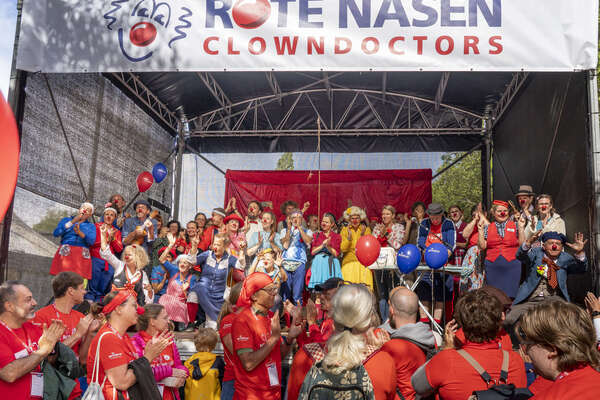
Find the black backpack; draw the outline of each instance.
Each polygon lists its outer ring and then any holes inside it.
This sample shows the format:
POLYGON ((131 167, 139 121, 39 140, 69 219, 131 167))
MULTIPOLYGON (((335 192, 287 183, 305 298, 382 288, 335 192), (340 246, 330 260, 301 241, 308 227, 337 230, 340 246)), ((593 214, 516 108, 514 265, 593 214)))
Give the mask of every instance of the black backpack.
POLYGON ((509 357, 508 351, 502 349, 503 355, 503 359, 500 374, 500 378, 498 382, 494 382, 488 372, 468 353, 464 349, 456 350, 480 375, 482 379, 486 382, 488 389, 484 390, 476 391, 472 393, 477 400, 524 400, 529 398, 534 395, 526 388, 516 388, 514 384, 507 384, 508 377, 509 357))

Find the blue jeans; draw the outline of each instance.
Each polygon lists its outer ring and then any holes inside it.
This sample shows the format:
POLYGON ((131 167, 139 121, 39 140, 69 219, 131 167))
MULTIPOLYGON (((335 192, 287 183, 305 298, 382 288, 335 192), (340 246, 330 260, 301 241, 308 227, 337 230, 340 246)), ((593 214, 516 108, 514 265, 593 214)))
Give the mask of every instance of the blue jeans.
POLYGON ((282 301, 284 302, 288 299, 297 305, 301 304, 302 297, 305 281, 305 262, 298 267, 295 271, 291 272, 286 271, 287 275, 287 281, 282 283, 282 301))
POLYGON ((223 400, 232 400, 234 395, 234 380, 228 380, 230 381, 226 381, 222 382, 221 395, 220 399, 223 400))

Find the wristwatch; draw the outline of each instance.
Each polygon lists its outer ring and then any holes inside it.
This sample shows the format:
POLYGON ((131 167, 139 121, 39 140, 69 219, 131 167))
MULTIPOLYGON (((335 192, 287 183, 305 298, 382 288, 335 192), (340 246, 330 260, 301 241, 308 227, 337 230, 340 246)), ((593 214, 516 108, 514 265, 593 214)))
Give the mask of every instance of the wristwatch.
POLYGON ((600 311, 592 311, 591 315, 592 317, 593 318, 600 317, 600 311))

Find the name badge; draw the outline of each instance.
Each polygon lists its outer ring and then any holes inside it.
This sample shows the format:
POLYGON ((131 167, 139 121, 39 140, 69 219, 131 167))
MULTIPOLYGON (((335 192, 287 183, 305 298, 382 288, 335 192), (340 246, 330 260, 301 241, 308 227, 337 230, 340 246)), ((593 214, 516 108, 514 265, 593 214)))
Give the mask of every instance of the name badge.
POLYGON ((268 374, 270 386, 277 386, 279 385, 279 381, 277 368, 276 364, 268 364, 267 367, 268 374))
POLYGON ((32 372, 31 374, 32 382, 31 387, 31 391, 30 396, 35 397, 43 398, 44 386, 43 375, 42 373, 32 372))
POLYGON ((509 228, 505 229, 509 232, 515 232, 515 229, 509 228))
POLYGON ((16 353, 14 353, 14 356, 16 360, 26 357, 29 355, 28 351, 25 349, 22 350, 16 353))

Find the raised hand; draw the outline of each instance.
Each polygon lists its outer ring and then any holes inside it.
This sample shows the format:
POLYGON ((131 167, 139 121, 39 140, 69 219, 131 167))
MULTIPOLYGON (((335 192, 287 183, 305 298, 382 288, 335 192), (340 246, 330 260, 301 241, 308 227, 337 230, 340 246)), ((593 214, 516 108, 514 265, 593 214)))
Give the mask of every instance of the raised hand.
POLYGON ((520 230, 524 230, 526 225, 527 221, 526 217, 523 215, 521 215, 518 220, 518 226, 520 230))
POLYGON ((588 240, 584 240, 584 236, 583 233, 579 232, 575 234, 575 239, 574 243, 571 243, 567 242, 566 245, 568 246, 576 252, 578 253, 583 251, 584 247, 588 240))
POLYGON ((589 292, 588 291, 584 300, 588 311, 592 312, 596 311, 600 312, 600 301, 593 293, 589 292))
POLYGON ((169 243, 169 247, 173 247, 175 244, 177 240, 177 239, 173 234, 169 232, 167 235, 167 238, 169 243))
POLYGON ((153 360, 161 354, 164 349, 172 343, 172 335, 169 331, 165 331, 160 334, 153 337, 147 344, 144 350, 144 355, 149 361, 153 360))
POLYGON ((309 201, 306 201, 303 205, 302 212, 305 213, 309 208, 311 204, 309 201))
POLYGON ((307 302, 306 307, 306 315, 307 321, 309 325, 315 324, 317 319, 317 311, 316 306, 313 300, 309 299, 307 302))
POLYGON ((91 313, 82 318, 81 318, 76 327, 76 332, 75 334, 81 337, 82 337, 88 333, 91 324, 94 320, 94 319, 91 313))
POLYGON ((75 224, 73 227, 74 232, 79 236, 82 238, 85 237, 85 236, 80 229, 80 225, 79 224, 75 224))
POLYGON ((281 331, 279 314, 279 310, 277 310, 271 319, 271 337, 278 339, 281 335, 281 331))
POLYGON ((291 325, 288 332, 288 338, 294 339, 298 337, 304 330, 304 324, 302 320, 301 311, 301 307, 294 306, 290 314, 292 316, 292 320, 291 325))
POLYGON ((55 346, 62 336, 66 328, 63 322, 59 320, 55 320, 48 326, 44 325, 43 329, 43 333, 38 342, 38 350, 44 354, 47 355, 51 353, 55 346))
POLYGON ((531 245, 537 241, 538 241, 543 232, 543 229, 541 229, 537 231, 527 240, 527 244, 530 245, 531 245))

